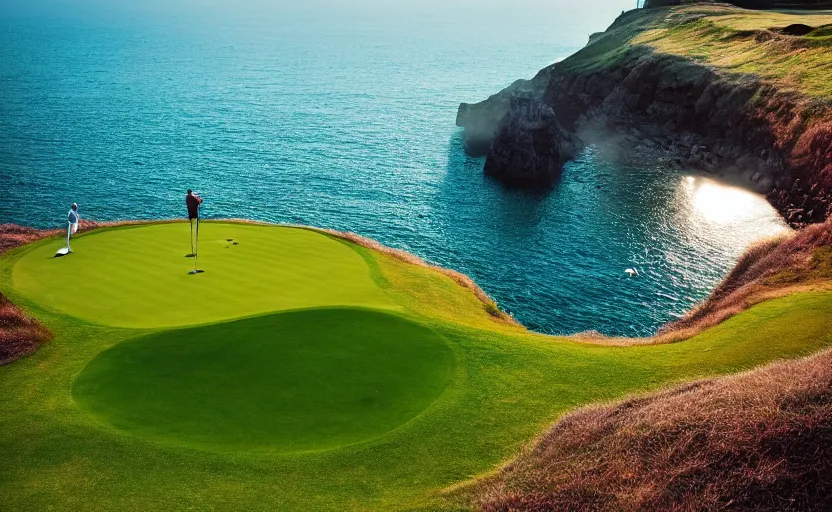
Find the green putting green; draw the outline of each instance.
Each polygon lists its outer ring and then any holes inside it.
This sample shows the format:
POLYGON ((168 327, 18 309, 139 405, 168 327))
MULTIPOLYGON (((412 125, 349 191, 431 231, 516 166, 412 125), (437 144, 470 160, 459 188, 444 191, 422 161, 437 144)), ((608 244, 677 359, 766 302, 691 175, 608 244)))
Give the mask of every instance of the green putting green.
POLYGON ((72 393, 78 403, 101 421, 126 432, 174 442, 212 448, 255 449, 284 452, 328 449, 372 439, 397 427, 416 416, 441 394, 452 372, 452 354, 443 339, 430 330, 398 316, 362 309, 314 309, 271 315, 216 325, 160 332, 115 346, 94 358, 75 382, 72 393))
POLYGON ((58 259, 53 256, 63 242, 54 240, 37 245, 18 261, 13 270, 14 285, 27 299, 55 310, 98 324, 136 328, 149 328, 194 325, 289 309, 329 306, 354 305, 383 308, 392 306, 373 281, 365 261, 350 247, 325 235, 308 230, 227 223, 202 222, 200 229, 199 265, 206 273, 189 276, 194 260, 185 256, 190 252, 188 223, 172 223, 97 231, 72 241, 74 253, 58 259))

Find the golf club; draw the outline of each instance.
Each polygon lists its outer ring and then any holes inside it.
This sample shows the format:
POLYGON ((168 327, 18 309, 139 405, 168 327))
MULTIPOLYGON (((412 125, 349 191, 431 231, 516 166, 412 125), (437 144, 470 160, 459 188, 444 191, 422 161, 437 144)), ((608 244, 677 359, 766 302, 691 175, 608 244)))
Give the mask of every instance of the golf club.
MULTIPOLYGON (((70 253, 69 252, 69 248, 68 246, 58 249, 54 257, 60 257, 65 256, 70 253)), ((71 224, 69 224, 67 228, 67 241, 69 241, 69 238, 71 234, 71 224)))

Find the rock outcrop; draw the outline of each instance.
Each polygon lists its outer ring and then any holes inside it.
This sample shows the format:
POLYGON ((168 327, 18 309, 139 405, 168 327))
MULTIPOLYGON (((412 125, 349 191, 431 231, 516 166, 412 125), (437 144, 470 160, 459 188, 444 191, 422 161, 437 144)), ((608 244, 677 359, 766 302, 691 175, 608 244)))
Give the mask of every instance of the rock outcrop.
POLYGON ((575 153, 571 135, 560 126, 552 109, 546 104, 529 97, 512 99, 507 112, 504 116, 493 139, 484 167, 485 174, 496 177, 508 183, 517 184, 547 184, 558 176, 565 161, 573 157, 575 153))
MULTIPOLYGON (((832 214, 832 103, 826 98, 808 98, 750 75, 729 74, 689 58, 657 52, 648 46, 627 44, 636 24, 650 22, 650 14, 633 11, 623 14, 603 36, 595 36, 585 48, 568 59, 542 70, 533 80, 514 85, 478 105, 461 104, 457 124, 465 129, 466 147, 471 155, 482 155, 488 147, 485 172, 509 182, 537 183, 536 176, 555 176, 562 164, 584 144, 598 144, 606 154, 640 162, 649 160, 672 167, 705 172, 764 194, 793 226, 823 221, 832 214), (535 123, 528 123, 529 104, 541 114, 535 123)), ((680 12, 674 19, 665 8, 651 22, 678 24, 695 23, 699 15, 680 12)), ((746 37, 784 37, 770 31, 746 37)))

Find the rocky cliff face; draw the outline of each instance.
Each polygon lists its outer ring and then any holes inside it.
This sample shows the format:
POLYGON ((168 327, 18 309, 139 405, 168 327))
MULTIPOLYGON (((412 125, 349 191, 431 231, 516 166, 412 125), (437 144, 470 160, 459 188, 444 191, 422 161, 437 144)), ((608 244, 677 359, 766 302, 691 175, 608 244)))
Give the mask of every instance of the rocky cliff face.
POLYGON ((502 91, 477 104, 462 103, 458 110, 456 122, 457 126, 465 128, 463 140, 466 152, 470 155, 479 157, 487 155, 501 123, 506 114, 511 107, 512 100, 516 98, 523 98, 539 101, 548 81, 548 75, 547 70, 542 70, 533 80, 518 80, 502 91))
POLYGON ((810 99, 767 83, 753 76, 728 74, 683 57, 659 53, 647 47, 626 45, 615 30, 640 13, 624 14, 603 37, 596 37, 582 52, 542 71, 531 81, 511 87, 477 105, 461 105, 457 123, 466 129, 466 144, 476 156, 489 146, 486 173, 510 182, 533 176, 536 183, 556 176, 565 159, 570 158, 584 144, 599 144, 610 154, 642 162, 646 159, 672 167, 703 171, 765 194, 790 223, 797 226, 822 221, 832 214, 832 102, 822 99, 810 99), (529 107, 541 113, 533 124, 518 121, 527 118, 529 107), (603 55, 602 65, 593 56, 603 55))

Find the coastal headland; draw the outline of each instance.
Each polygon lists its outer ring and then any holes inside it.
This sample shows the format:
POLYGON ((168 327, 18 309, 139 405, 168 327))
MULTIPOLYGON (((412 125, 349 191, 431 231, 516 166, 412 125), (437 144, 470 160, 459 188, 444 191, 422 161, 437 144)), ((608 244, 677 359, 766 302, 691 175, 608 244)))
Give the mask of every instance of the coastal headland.
POLYGON ((827 11, 801 11, 797 13, 746 10, 724 4, 701 4, 643 9, 625 12, 603 33, 594 34, 585 48, 566 59, 543 69, 531 80, 520 80, 484 101, 460 106, 456 123, 465 129, 465 144, 469 155, 486 156, 485 172, 507 182, 534 186, 555 179, 563 163, 589 144, 600 147, 609 158, 664 165, 671 169, 696 170, 764 194, 793 227, 825 220, 832 212, 832 88, 828 79, 832 58, 832 15, 827 11))

